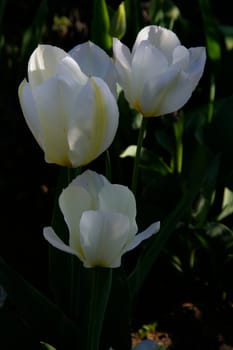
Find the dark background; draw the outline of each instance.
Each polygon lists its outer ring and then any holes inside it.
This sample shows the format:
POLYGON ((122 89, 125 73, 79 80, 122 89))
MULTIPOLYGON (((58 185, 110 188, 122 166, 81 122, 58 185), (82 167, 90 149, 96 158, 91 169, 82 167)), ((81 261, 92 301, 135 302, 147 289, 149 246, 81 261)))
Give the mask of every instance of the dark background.
MULTIPOLYGON (((47 245, 42 236, 43 227, 50 225, 58 170, 56 165, 45 164, 43 154, 26 125, 19 105, 17 89, 20 83, 27 73, 27 61, 32 51, 39 42, 52 44, 67 50, 80 43, 90 39, 90 30, 92 15, 92 1, 49 1, 43 8, 43 1, 19 1, 8 0, 6 4, 4 14, 0 21, 0 39, 4 37, 4 41, 0 42, 0 152, 1 158, 0 181, 1 214, 0 253, 4 260, 35 287, 48 294, 48 264, 47 245), (62 26, 54 26, 54 16, 66 16, 67 22, 62 26), (37 17, 40 6, 42 6, 41 17, 37 17), (41 25, 36 27, 35 18, 41 25)), ((182 231, 176 238, 172 238, 156 264, 138 300, 137 310, 133 322, 134 329, 140 328, 142 324, 157 321, 160 328, 164 331, 172 334, 178 349, 220 349, 221 339, 225 342, 233 345, 233 326, 232 289, 228 301, 223 301, 222 297, 224 281, 217 285, 213 275, 209 273, 211 262, 206 260, 206 255, 199 257, 198 267, 195 272, 179 273, 168 258, 172 252, 182 250, 182 231), (194 312, 197 308, 203 317, 194 312)), ((205 39, 200 8, 195 0, 189 1, 173 1, 179 8, 184 22, 187 21, 187 32, 178 22, 176 29, 186 46, 205 45, 205 39)), ((211 1, 213 15, 217 22, 223 25, 233 26, 230 1, 211 1)), ((232 95, 232 68, 223 64, 217 79, 219 86, 217 93, 218 98, 232 95)), ((149 2, 141 2, 141 26, 151 22, 147 16, 147 6, 149 2)), ((206 99, 205 91, 197 100, 193 99, 188 108, 193 108, 202 100, 206 99)), ((232 280, 232 269, 228 267, 229 271, 223 267, 222 273, 226 275, 226 280, 232 280)), ((107 1, 112 10, 116 8, 120 1, 107 1)), ((92 167, 101 168, 101 158, 92 167)), ((232 52, 225 60, 232 63, 232 52)), ((207 77, 203 77, 203 86, 208 78, 208 66, 207 66, 207 77)), ((232 228, 232 220, 228 224, 232 228)), ((221 258, 224 250, 219 253, 221 258)), ((123 41, 127 43, 127 36, 123 41)))

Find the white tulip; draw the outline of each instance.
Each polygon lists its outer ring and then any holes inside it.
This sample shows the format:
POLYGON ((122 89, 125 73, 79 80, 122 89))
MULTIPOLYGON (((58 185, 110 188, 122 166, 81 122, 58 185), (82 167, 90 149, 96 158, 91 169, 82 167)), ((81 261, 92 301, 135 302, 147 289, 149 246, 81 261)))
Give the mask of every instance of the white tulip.
POLYGON ((67 245, 58 237, 51 227, 44 228, 44 236, 49 242, 53 246, 63 251, 77 256, 83 263, 85 267, 93 267, 97 266, 114 268, 121 266, 121 256, 126 252, 136 247, 142 241, 148 238, 159 230, 159 222, 154 223, 141 233, 137 234, 138 228, 135 220, 136 214, 136 204, 134 195, 127 187, 116 184, 111 184, 104 176, 100 175, 93 171, 87 170, 72 181, 66 189, 64 189, 59 198, 59 204, 66 223, 69 229, 69 241, 67 245))
POLYGON ((71 50, 69 52, 70 56, 78 63, 82 71, 88 76, 95 76, 100 78, 104 80, 108 85, 115 98, 117 97, 116 84, 117 79, 116 70, 111 58, 107 54, 105 51, 91 41, 86 42, 76 46, 71 50))
POLYGON ((55 163, 63 166, 74 167, 85 165, 96 158, 109 147, 112 142, 118 126, 119 111, 115 99, 106 83, 101 79, 97 77, 89 77, 82 71, 77 63, 71 56, 61 49, 50 45, 39 45, 35 50, 31 56, 28 65, 28 83, 25 78, 19 87, 19 97, 23 113, 29 128, 45 154, 45 160, 50 163, 55 163))
POLYGON ((197 47, 188 49, 181 45, 179 40, 175 34, 170 30, 153 25, 144 28, 139 32, 132 50, 132 52, 115 37, 113 41, 113 49, 116 69, 118 76, 118 80, 124 91, 125 97, 133 108, 142 113, 144 117, 158 116, 176 111, 179 109, 188 101, 197 85, 203 73, 206 59, 206 51, 204 47, 197 47))

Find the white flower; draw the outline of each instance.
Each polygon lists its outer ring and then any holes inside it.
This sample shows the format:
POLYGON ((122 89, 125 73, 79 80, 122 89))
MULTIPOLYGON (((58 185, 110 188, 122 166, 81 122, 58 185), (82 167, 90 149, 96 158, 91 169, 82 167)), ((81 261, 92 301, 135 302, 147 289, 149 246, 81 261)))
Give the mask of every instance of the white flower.
POLYGON ((131 53, 128 48, 115 37, 113 41, 113 48, 115 63, 118 75, 118 80, 124 91, 125 96, 131 106, 141 113, 146 117, 154 116, 158 116, 176 111, 182 107, 189 99, 193 91, 196 87, 203 73, 206 57, 206 52, 204 47, 197 47, 188 49, 181 45, 179 40, 175 34, 170 30, 153 25, 144 28, 140 31, 137 37, 131 53))
POLYGON ((119 267, 121 263, 121 256, 126 252, 136 247, 141 241, 146 239, 155 233, 159 230, 159 222, 154 223, 144 231, 136 235, 138 228, 135 220, 136 214, 136 204, 134 195, 127 187, 116 184, 112 184, 103 176, 92 171, 88 170, 71 182, 67 188, 63 190, 59 198, 59 204, 69 230, 69 242, 67 246, 55 233, 51 227, 44 228, 44 235, 51 245, 63 251, 76 255, 83 263, 85 267, 92 267, 96 266, 109 267, 119 267))
POLYGON ((106 53, 105 51, 91 41, 86 42, 76 46, 71 50, 69 52, 70 56, 78 63, 82 71, 88 76, 94 76, 99 77, 105 81, 108 85, 111 91, 115 97, 117 97, 116 84, 117 76, 115 67, 110 57, 106 53))
POLYGON ((35 50, 31 56, 28 65, 28 82, 24 79, 19 88, 19 97, 24 116, 29 127, 35 138, 45 153, 45 160, 50 163, 55 163, 63 166, 74 167, 85 165, 92 161, 108 148, 112 142, 118 126, 118 120, 119 114, 116 102, 106 83, 101 79, 97 77, 88 77, 80 68, 76 61, 68 54, 61 49, 50 45, 39 45, 35 50))

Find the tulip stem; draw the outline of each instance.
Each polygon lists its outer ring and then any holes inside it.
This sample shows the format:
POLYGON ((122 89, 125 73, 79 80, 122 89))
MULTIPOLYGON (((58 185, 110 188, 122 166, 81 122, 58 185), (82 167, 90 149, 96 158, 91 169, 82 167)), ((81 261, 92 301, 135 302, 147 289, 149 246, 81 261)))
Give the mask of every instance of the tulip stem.
POLYGON ((83 323, 84 325, 83 340, 84 344, 82 347, 83 350, 99 350, 100 346, 100 339, 104 318, 105 313, 109 298, 111 288, 112 280, 112 268, 93 267, 95 268, 85 269, 85 280, 87 284, 85 290, 90 292, 90 297, 88 294, 88 301, 86 305, 85 319, 83 323))
POLYGON ((105 174, 108 180, 111 182, 112 175, 111 168, 111 162, 109 150, 106 151, 105 162, 105 174))
MULTIPOLYGON (((70 297, 69 301, 69 305, 70 309, 69 308, 70 315, 72 319, 77 319, 77 316, 79 312, 79 308, 77 305, 76 301, 78 300, 77 295, 77 293, 79 293, 77 280, 81 279, 80 278, 80 272, 79 270, 80 268, 78 264, 76 266, 75 261, 76 257, 72 256, 74 255, 70 255, 68 256, 69 262, 69 279, 70 283, 69 288, 69 297, 70 297)), ((67 185, 69 185, 74 178, 81 173, 81 168, 79 167, 77 168, 67 168, 67 185)))
POLYGON ((178 174, 180 174, 182 172, 183 152, 183 141, 184 121, 184 117, 181 113, 176 121, 174 122, 173 126, 174 130, 175 140, 176 145, 175 146, 174 165, 174 171, 178 174))
POLYGON ((210 89, 209 96, 208 113, 208 123, 210 124, 212 121, 212 119, 214 111, 215 92, 215 78, 213 73, 212 72, 210 79, 210 89))
POLYGON ((140 158, 142 146, 143 141, 147 123, 147 118, 144 118, 143 116, 141 126, 139 132, 137 144, 136 154, 134 159, 134 163, 132 179, 132 183, 131 188, 134 194, 136 194, 137 187, 138 181, 139 166, 140 162, 140 158))

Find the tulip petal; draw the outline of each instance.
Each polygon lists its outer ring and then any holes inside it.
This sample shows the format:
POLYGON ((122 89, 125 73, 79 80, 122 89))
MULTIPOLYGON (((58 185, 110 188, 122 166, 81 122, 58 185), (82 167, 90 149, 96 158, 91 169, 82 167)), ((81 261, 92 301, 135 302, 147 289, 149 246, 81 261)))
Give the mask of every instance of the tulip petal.
POLYGON ((82 214, 85 210, 95 209, 95 203, 93 203, 92 199, 89 193, 82 187, 74 186, 72 184, 63 190, 59 198, 59 205, 64 216, 65 221, 69 229, 69 244, 71 248, 78 252, 82 253, 80 242, 80 230, 79 225, 82 214))
POLYGON ((181 45, 180 45, 176 47, 173 52, 173 65, 176 65, 176 67, 182 70, 187 71, 188 67, 189 67, 190 57, 190 53, 188 49, 181 45))
POLYGON ((44 238, 54 247, 62 251, 70 254, 75 255, 81 260, 83 261, 83 257, 76 251, 71 248, 62 241, 56 234, 52 228, 53 227, 45 227, 43 231, 44 238))
POLYGON ((131 55, 129 50, 128 47, 123 44, 122 44, 120 40, 116 38, 113 38, 113 51, 114 55, 115 65, 117 71, 119 83, 124 90, 124 92, 126 96, 129 94, 131 81, 131 55))
POLYGON ((72 58, 78 63, 84 73, 88 76, 96 76, 101 78, 107 83, 110 88, 112 93, 116 98, 116 74, 114 65, 110 58, 105 51, 91 41, 89 41, 82 44, 75 46, 69 53, 72 58))
POLYGON ((157 76, 160 75, 168 69, 168 63, 166 58, 161 51, 151 45, 147 41, 143 41, 138 47, 133 57, 132 64, 132 84, 131 88, 134 101, 130 101, 134 108, 140 111, 140 107, 142 103, 141 99, 144 86, 145 83, 150 80, 156 81, 157 76), (156 67, 154 70, 153 68, 156 61, 156 67), (149 66, 152 69, 148 69, 149 66))
POLYGON ((193 84, 193 90, 195 89, 203 73, 205 65, 206 59, 206 49, 203 47, 197 47, 195 48, 191 48, 189 49, 190 55, 190 65, 188 71, 188 73, 193 84))
MULTIPOLYGON (((102 187, 99 193, 99 207, 101 211, 109 212, 114 211, 122 214, 128 217, 130 222, 135 222, 136 212, 136 203, 135 198, 132 192, 126 187, 121 185, 115 184, 110 184, 102 187)), ((134 226, 135 230, 134 234, 136 234, 137 230, 136 222, 134 226)))
POLYGON ((152 46, 156 47, 161 50, 166 57, 169 63, 173 62, 172 61, 172 53, 176 46, 180 45, 180 42, 178 38, 175 33, 170 30, 155 25, 151 25, 143 28, 138 34, 132 51, 133 53, 134 54, 141 42, 145 40, 148 40, 152 46))
POLYGON ((73 186, 78 186, 83 188, 90 194, 91 194, 92 201, 97 204, 99 202, 99 198, 98 196, 100 191, 103 186, 111 184, 110 183, 107 179, 107 178, 102 175, 98 174, 97 173, 93 171, 88 169, 80 175, 75 178, 71 183, 70 185, 73 186))
POLYGON ((77 95, 79 91, 79 90, 83 85, 87 83, 88 78, 81 70, 79 66, 72 57, 68 56, 67 56, 61 60, 57 66, 56 73, 57 76, 66 81, 67 85, 72 85, 75 90, 75 95, 77 95))
POLYGON ((108 55, 98 46, 90 41, 81 44, 76 46, 70 51, 69 50, 69 55, 78 63, 84 73, 88 76, 97 76, 103 79, 106 75, 108 68, 109 62, 110 60, 108 55))
POLYGON ((44 139, 44 146, 45 158, 47 162, 56 163, 60 165, 71 166, 69 155, 69 148, 67 138, 67 119, 68 117, 67 112, 64 108, 62 89, 62 84, 66 84, 54 76, 42 84, 32 89, 34 99, 40 122, 41 129, 44 139))
POLYGON ((69 55, 65 51, 57 47, 49 45, 39 45, 34 51, 31 56, 29 60, 28 67, 28 75, 30 86, 34 87, 41 84, 55 75, 57 66, 63 58, 67 57, 69 55))
MULTIPOLYGON (((172 66, 167 69, 167 71, 153 79, 148 79, 144 84, 142 93, 141 98, 141 109, 144 116, 159 116, 166 113, 170 113, 169 105, 163 106, 164 100, 169 91, 173 92, 176 87, 176 83, 179 77, 180 73, 177 68, 172 66), (169 112, 165 112, 168 108, 169 112)), ((170 107, 173 108, 173 106, 170 107)))
POLYGON ((136 235, 134 239, 130 242, 127 245, 124 251, 124 253, 133 249, 140 244, 143 240, 147 239, 158 232, 160 228, 160 222, 156 222, 152 224, 147 228, 147 229, 140 233, 136 235))
POLYGON ((85 266, 88 267, 98 266, 107 267, 116 267, 120 266, 121 254, 124 246, 127 240, 129 227, 129 219, 124 215, 117 213, 109 213, 97 211, 87 211, 82 214, 80 225, 80 238, 85 258, 85 266))
POLYGON ((21 106, 25 119, 30 130, 40 146, 43 150, 44 146, 43 135, 42 136, 41 128, 38 115, 36 108, 35 102, 33 97, 31 88, 29 83, 26 82, 25 78, 20 85, 18 90, 19 98, 21 106))
POLYGON ((105 82, 101 79, 97 78, 90 78, 77 97, 75 106, 79 112, 77 117, 69 119, 68 138, 70 152, 70 156, 73 166, 85 165, 93 160, 110 146, 116 133, 118 125, 119 113, 116 101, 105 82))
POLYGON ((161 100, 161 104, 159 110, 159 115, 162 115, 170 113, 177 111, 185 105, 185 104, 190 98, 192 94, 193 90, 193 84, 189 77, 186 73, 182 72, 178 75, 177 79, 168 86, 164 93, 164 95, 161 100))

